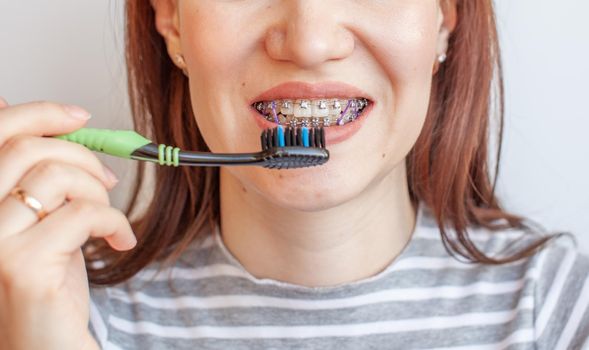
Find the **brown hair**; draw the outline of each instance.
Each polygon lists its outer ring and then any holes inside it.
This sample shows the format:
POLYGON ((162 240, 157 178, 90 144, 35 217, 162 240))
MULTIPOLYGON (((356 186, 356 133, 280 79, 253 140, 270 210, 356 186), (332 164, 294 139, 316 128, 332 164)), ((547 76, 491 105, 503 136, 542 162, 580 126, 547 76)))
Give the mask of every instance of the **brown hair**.
MULTIPOLYGON (((502 67, 492 0, 457 0, 457 26, 449 38, 448 59, 434 75, 429 109, 422 132, 406 160, 410 195, 414 205, 418 200, 431 209, 438 223, 443 241, 450 253, 471 262, 498 264, 514 261, 531 255, 555 236, 543 236, 508 256, 498 258, 485 255, 469 238, 467 227, 478 226, 496 230, 511 228, 530 230, 523 217, 511 214, 502 209, 495 194, 495 185, 498 177, 503 127, 504 101, 502 67), (497 93, 498 137, 494 180, 491 184, 488 166, 488 135, 493 91, 497 93), (444 223, 450 223, 453 230, 447 233, 444 223)), ((206 233, 219 219, 218 168, 180 168, 156 167, 152 200, 143 215, 132 223, 139 244, 130 252, 115 252, 101 240, 92 240, 84 248, 90 282, 96 285, 110 285, 125 281, 153 261, 163 261, 164 265, 172 264, 188 245, 206 233)), ((209 151, 197 127, 191 105, 187 79, 168 57, 164 40, 156 30, 154 12, 148 1, 126 1, 126 53, 129 92, 133 117, 137 131, 150 137, 154 142, 175 145, 183 149, 209 151)), ((138 162, 138 175, 126 213, 130 216, 138 206, 139 192, 145 182, 145 163, 138 162)))

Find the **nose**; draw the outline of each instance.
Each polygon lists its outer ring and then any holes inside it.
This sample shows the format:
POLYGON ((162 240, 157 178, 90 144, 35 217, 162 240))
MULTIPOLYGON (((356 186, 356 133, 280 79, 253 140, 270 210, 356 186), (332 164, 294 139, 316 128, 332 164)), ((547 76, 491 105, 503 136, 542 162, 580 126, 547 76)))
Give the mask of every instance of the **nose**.
POLYGON ((280 17, 267 32, 265 40, 266 51, 271 58, 280 61, 288 61, 300 67, 309 69, 328 61, 342 59, 350 55, 354 51, 355 41, 353 33, 342 23, 345 15, 340 6, 334 6, 330 8, 328 0, 286 0, 281 2, 280 17))

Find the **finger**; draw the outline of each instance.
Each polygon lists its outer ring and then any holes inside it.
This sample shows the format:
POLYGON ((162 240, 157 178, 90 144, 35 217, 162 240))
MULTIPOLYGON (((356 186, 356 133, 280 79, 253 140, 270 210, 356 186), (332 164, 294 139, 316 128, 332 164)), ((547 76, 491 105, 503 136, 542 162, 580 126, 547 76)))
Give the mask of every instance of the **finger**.
POLYGON ((0 97, 0 109, 2 109, 9 106, 8 102, 1 96, 0 97))
POLYGON ((57 139, 36 137, 34 136, 17 136, 6 142, 4 146, 0 148, 0 173, 2 173, 0 180, 0 198, 4 198, 17 184, 20 178, 36 164, 43 160, 49 160, 60 161, 80 167, 100 180, 110 189, 116 184, 116 180, 111 180, 101 162, 92 152, 83 146, 70 142, 57 139))
MULTIPOLYGON (((65 163, 53 161, 42 161, 34 166, 19 182, 19 186, 30 196, 36 199, 43 205, 43 209, 49 214, 64 204, 65 200, 82 199, 94 201, 109 206, 110 202, 107 191, 103 184, 93 176, 78 167, 65 163)), ((23 231, 35 224, 38 220, 36 213, 19 200, 9 195, 0 204, 0 239, 23 231)))
POLYGON ((65 105, 49 102, 41 101, 15 105, 0 109, 0 147, 9 139, 17 135, 51 136, 69 133, 81 128, 90 117, 89 113, 79 107, 71 105, 65 105))
POLYGON ((49 256, 70 258, 68 257, 75 252, 91 237, 104 238, 115 249, 120 251, 132 249, 136 243, 135 235, 125 215, 117 209, 99 203, 81 199, 75 199, 59 208, 44 219, 23 233, 20 237, 26 242, 39 245, 38 251, 49 256))

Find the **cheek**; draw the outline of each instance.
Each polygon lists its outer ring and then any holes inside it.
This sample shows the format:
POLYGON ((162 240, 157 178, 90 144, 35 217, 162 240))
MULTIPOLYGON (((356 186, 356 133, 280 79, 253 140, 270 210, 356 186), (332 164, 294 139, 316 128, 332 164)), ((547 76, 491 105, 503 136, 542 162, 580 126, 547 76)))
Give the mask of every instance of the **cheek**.
POLYGON ((381 131, 392 137, 384 138, 390 147, 393 143, 398 150, 389 150, 404 157, 416 140, 420 132, 428 110, 431 90, 433 64, 436 51, 438 30, 437 25, 437 14, 435 7, 420 2, 396 11, 394 16, 390 16, 379 21, 371 40, 374 45, 368 47, 373 49, 371 54, 375 57, 385 76, 390 89, 388 94, 386 94, 382 112, 390 116, 388 126, 381 131))
POLYGON ((202 5, 196 0, 182 3, 180 23, 181 41, 182 48, 186 59, 189 63, 194 74, 200 81, 204 78, 231 76, 233 68, 238 67, 241 60, 240 48, 244 45, 239 46, 239 38, 235 34, 234 26, 226 25, 232 21, 230 13, 223 13, 220 7, 209 4, 202 5))
POLYGON ((398 84, 406 84, 427 77, 431 77, 432 60, 435 54, 438 30, 437 25, 437 13, 434 6, 428 5, 424 2, 415 2, 415 4, 405 6, 396 10, 392 16, 382 16, 378 26, 378 33, 374 34, 375 47, 380 49, 379 54, 382 66, 386 69, 389 76, 398 84))
MULTIPOLYGON (((180 24, 182 50, 190 72, 190 93, 196 120, 199 128, 209 148, 214 152, 237 152, 239 148, 244 149, 240 127, 235 121, 234 116, 239 113, 235 109, 241 103, 230 97, 239 96, 244 73, 247 69, 244 58, 250 55, 251 48, 246 45, 251 39, 236 35, 237 28, 227 23, 235 23, 235 17, 238 11, 228 11, 211 1, 188 1, 182 3, 180 24), (241 142, 241 147, 236 146, 241 142)), ((246 145, 254 149, 257 145, 246 145)))

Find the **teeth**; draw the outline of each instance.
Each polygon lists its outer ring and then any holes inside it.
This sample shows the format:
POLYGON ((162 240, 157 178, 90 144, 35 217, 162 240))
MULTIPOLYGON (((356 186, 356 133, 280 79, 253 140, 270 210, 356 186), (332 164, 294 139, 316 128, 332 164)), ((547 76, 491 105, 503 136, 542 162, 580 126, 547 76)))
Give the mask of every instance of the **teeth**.
POLYGON ((333 100, 331 104, 330 105, 329 111, 329 115, 338 116, 341 114, 342 110, 341 102, 338 100, 333 100))
POLYGON ((294 107, 292 101, 283 101, 280 106, 281 106, 280 113, 284 115, 290 115, 294 114, 294 107))
POLYGON ((274 114, 272 110, 272 103, 275 103, 277 113, 280 124, 295 126, 320 126, 343 125, 356 119, 356 118, 368 104, 368 100, 362 98, 350 99, 322 99, 314 100, 308 99, 286 100, 281 100, 258 102, 252 105, 269 120, 275 122, 274 114))
POLYGON ((327 117, 329 114, 329 110, 327 106, 327 102, 323 100, 319 100, 321 101, 318 101, 312 105, 312 116, 317 118, 322 117, 327 117))
POLYGON ((259 112, 264 113, 265 111, 265 104, 262 102, 258 102, 254 104, 254 106, 259 112))
POLYGON ((311 105, 309 100, 297 100, 294 105, 294 113, 293 113, 295 117, 299 118, 306 117, 304 118, 310 117, 312 116, 312 112, 311 105))

